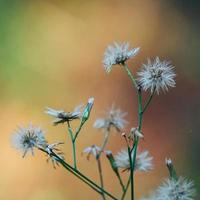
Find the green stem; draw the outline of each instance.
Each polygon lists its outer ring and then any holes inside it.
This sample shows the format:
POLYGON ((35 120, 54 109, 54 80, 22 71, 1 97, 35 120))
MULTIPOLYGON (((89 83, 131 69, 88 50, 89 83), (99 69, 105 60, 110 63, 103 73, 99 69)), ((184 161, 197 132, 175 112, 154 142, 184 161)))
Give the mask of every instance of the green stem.
POLYGON ((178 176, 175 169, 174 165, 171 163, 166 165, 168 166, 167 167, 169 172, 170 178, 176 181, 178 181, 178 176))
POLYGON ((74 168, 77 169, 76 156, 76 145, 73 137, 73 133, 69 122, 68 123, 68 130, 71 140, 72 143, 73 157, 74 168))
POLYGON ((118 168, 116 164, 115 158, 114 158, 112 153, 106 153, 106 157, 107 157, 110 163, 111 167, 113 171, 117 177, 119 181, 120 185, 122 188, 122 192, 124 192, 125 188, 125 187, 121 178, 120 174, 118 170, 118 168))
MULTIPOLYGON (((91 183, 87 181, 82 177, 77 174, 71 169, 63 162, 61 162, 61 160, 55 153, 56 158, 60 160, 57 161, 61 164, 62 164, 62 166, 78 178, 85 183, 94 190, 100 194, 102 193, 101 190, 100 190, 96 187, 92 185, 94 184, 91 184, 91 183)), ((45 150, 39 147, 38 148, 38 149, 45 153, 49 155, 49 153, 45 150)))
MULTIPOLYGON (((98 166, 98 168, 100 179, 101 188, 104 189, 104 186, 103 177, 101 164, 100 157, 99 157, 97 158, 96 158, 98 166)), ((105 200, 106 200, 106 198, 104 193, 102 190, 102 199, 105 200)))
POLYGON ((108 142, 109 137, 110 133, 109 129, 108 131, 107 129, 106 131, 103 143, 100 151, 97 155, 97 160, 99 158, 101 154, 104 150, 108 142))
MULTIPOLYGON (((78 178, 82 180, 82 179, 84 180, 94 187, 98 190, 101 191, 100 193, 104 192, 106 195, 110 197, 114 200, 119 200, 111 194, 105 190, 103 189, 98 185, 83 174, 79 171, 71 166, 63 160, 56 154, 53 152, 51 152, 51 156, 55 157, 56 159, 62 166, 73 174, 78 178)), ((39 148, 41 150, 49 155, 49 154, 46 150, 39 148)))
POLYGON ((94 185, 93 187, 93 184, 92 184, 84 179, 84 178, 75 173, 75 172, 63 164, 62 164, 65 169, 66 169, 78 178, 90 187, 97 192, 97 193, 102 194, 101 190, 97 189, 94 185))
MULTIPOLYGON (((123 65, 134 86, 136 88, 138 100, 138 127, 139 131, 141 130, 142 120, 142 102, 141 89, 138 85, 127 64, 125 62, 123 65)), ((132 149, 128 148, 129 157, 130 163, 130 167, 131 173, 130 171, 131 187, 131 199, 134 200, 134 169, 136 157, 137 152, 137 148, 139 140, 138 136, 137 138, 136 136, 135 139, 134 144, 132 149), (133 155, 133 159, 131 155, 131 153, 132 155, 132 150, 134 150, 133 155)))
POLYGON ((131 200, 134 200, 134 170, 133 163, 132 160, 133 162, 132 158, 131 153, 132 155, 130 147, 128 147, 128 151, 130 166, 130 172, 131 186, 131 200))
POLYGON ((75 169, 68 164, 63 161, 63 160, 61 161, 65 163, 63 164, 66 164, 68 168, 69 167, 71 169, 87 181, 92 184, 97 188, 102 191, 100 192, 102 193, 103 192, 110 197, 115 200, 117 200, 117 198, 113 196, 113 195, 106 191, 94 182, 88 178, 79 171, 75 169))
MULTIPOLYGON (((141 90, 139 87, 138 92, 138 130, 141 131, 142 125, 142 118, 143 116, 142 113, 143 115, 142 110, 142 97, 141 90)), ((136 160, 138 145, 139 141, 139 137, 137 136, 136 136, 134 141, 134 145, 132 151, 133 149, 133 153, 132 168, 133 171, 131 179, 133 179, 133 188, 134 186, 134 169, 136 160)), ((134 200, 134 196, 133 199, 134 200)), ((134 188, 133 189, 134 191, 134 188)))
POLYGON ((143 110, 142 107, 142 95, 141 88, 139 88, 138 91, 138 130, 141 131, 142 125, 143 110))
POLYGON ((124 200, 126 194, 131 181, 131 180, 130 176, 129 178, 124 191, 122 195, 121 200, 124 200))
POLYGON ((67 166, 70 168, 79 175, 87 181, 93 185, 101 191, 101 194, 103 192, 110 197, 115 200, 117 200, 117 198, 113 196, 113 195, 106 191, 94 182, 88 178, 80 172, 79 171, 74 169, 69 165, 67 166))
POLYGON ((122 192, 125 192, 125 187, 121 178, 120 174, 118 173, 117 172, 117 177, 121 186, 122 190, 122 192))
MULTIPOLYGON (((138 104, 138 130, 141 131, 142 125, 143 113, 145 112, 149 105, 152 99, 155 92, 155 90, 154 88, 153 92, 147 101, 143 109, 142 106, 142 94, 141 87, 137 84, 136 80, 132 74, 127 64, 125 63, 123 63, 123 65, 126 71, 132 82, 132 83, 137 90, 138 104)), ((126 193, 130 183, 131 181, 131 196, 132 200, 134 200, 134 168, 136 160, 138 145, 139 141, 139 137, 135 135, 133 147, 130 149, 128 146, 128 150, 130 162, 130 168, 131 172, 130 177, 128 181, 127 186, 125 190, 125 191, 122 196, 122 200, 124 199, 126 193), (132 150, 133 152, 133 159, 132 156, 132 150)))
POLYGON ((81 122, 75 133, 75 135, 73 139, 73 142, 75 142, 79 133, 80 132, 82 127, 84 124, 83 122, 82 124, 82 120, 81 122))
MULTIPOLYGON (((141 131, 142 123, 142 98, 141 89, 138 85, 127 64, 125 62, 123 65, 135 88, 136 88, 138 100, 138 130, 141 131)), ((128 150, 130 155, 129 154, 130 164, 130 168, 131 172, 130 176, 131 184, 131 196, 132 200, 134 200, 134 168, 136 159, 138 143, 139 143, 139 137, 136 136, 135 139, 134 144, 132 148, 128 150), (131 155, 133 150, 133 159, 131 155)))
POLYGON ((152 99, 155 93, 155 88, 149 97, 143 108, 142 113, 144 113, 148 107, 151 102, 152 99))
POLYGON ((138 89, 138 85, 135 78, 134 77, 131 72, 127 64, 125 63, 123 64, 122 64, 127 73, 131 80, 136 89, 138 89))

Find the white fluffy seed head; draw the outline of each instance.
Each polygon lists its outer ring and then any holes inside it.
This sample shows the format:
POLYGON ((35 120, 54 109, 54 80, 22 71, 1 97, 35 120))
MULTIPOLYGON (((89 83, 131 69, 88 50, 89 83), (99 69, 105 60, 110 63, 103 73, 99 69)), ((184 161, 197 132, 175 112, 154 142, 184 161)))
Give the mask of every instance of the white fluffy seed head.
POLYGON ((101 150, 101 148, 96 145, 92 145, 92 146, 87 147, 83 150, 84 151, 82 152, 87 154, 87 158, 89 161, 90 156, 92 155, 96 158, 99 153, 101 150))
POLYGON ((194 189, 194 185, 193 181, 188 180, 182 177, 179 177, 178 180, 173 179, 169 178, 165 179, 161 185, 154 191, 154 193, 147 198, 143 198, 139 200, 194 200, 195 194, 196 194, 196 190, 194 189))
POLYGON ((142 152, 138 154, 137 154, 136 158, 136 162, 135 169, 141 171, 148 171, 153 169, 153 163, 152 165, 153 158, 154 157, 150 156, 148 151, 144 151, 142 152))
POLYGON ((137 79, 139 84, 142 88, 145 91, 150 90, 151 93, 156 92, 159 94, 161 90, 165 92, 168 91, 169 87, 175 87, 175 83, 176 84, 174 79, 176 75, 173 70, 174 67, 172 66, 170 62, 166 61, 162 61, 158 58, 160 57, 156 57, 154 61, 151 61, 149 58, 147 64, 143 64, 143 66, 140 72, 138 72, 138 79, 137 79))
MULTIPOLYGON (((135 165, 134 170, 143 171, 148 171, 153 169, 153 165, 152 163, 153 157, 150 156, 148 151, 144 151, 142 152, 137 154, 136 157, 136 161, 135 165)), ((130 170, 130 164, 128 152, 127 150, 121 150, 115 157, 115 161, 118 168, 121 168, 125 170, 130 170)), ((133 157, 133 152, 132 154, 132 159, 133 157)))
POLYGON ((44 147, 44 149, 47 153, 48 159, 47 157, 47 162, 51 161, 54 168, 56 168, 56 165, 59 166, 59 162, 58 158, 64 160, 64 153, 60 150, 59 145, 65 144, 62 142, 54 142, 56 143, 48 144, 44 147))
POLYGON ((45 113, 55 118, 55 120, 53 122, 54 125, 59 125, 57 124, 68 122, 66 121, 71 121, 76 119, 80 119, 82 116, 83 105, 80 105, 76 106, 72 112, 66 112, 62 110, 58 110, 48 107, 46 108, 45 113))
POLYGON ((116 109, 114 105, 112 105, 111 108, 110 108, 107 110, 104 118, 99 118, 94 122, 93 127, 99 129, 107 130, 113 127, 118 131, 122 130, 128 122, 123 118, 127 115, 127 113, 122 111, 122 110, 118 108, 116 109))
POLYGON ((129 49, 129 44, 128 42, 120 43, 116 43, 116 41, 113 45, 109 45, 105 51, 104 56, 103 63, 105 71, 108 73, 112 70, 113 65, 122 64, 127 60, 133 57, 139 53, 140 48, 135 48, 129 49))
POLYGON ((178 180, 170 179, 166 179, 159 187, 157 191, 158 200, 193 200, 194 197, 196 192, 194 188, 194 184, 193 181, 188 180, 180 176, 178 180))
POLYGON ((42 128, 32 126, 32 124, 28 125, 30 126, 24 127, 19 127, 16 131, 12 137, 12 146, 17 149, 21 151, 23 154, 23 158, 27 153, 31 152, 30 153, 34 154, 34 148, 46 146, 46 141, 44 136, 44 132, 40 129, 42 128))

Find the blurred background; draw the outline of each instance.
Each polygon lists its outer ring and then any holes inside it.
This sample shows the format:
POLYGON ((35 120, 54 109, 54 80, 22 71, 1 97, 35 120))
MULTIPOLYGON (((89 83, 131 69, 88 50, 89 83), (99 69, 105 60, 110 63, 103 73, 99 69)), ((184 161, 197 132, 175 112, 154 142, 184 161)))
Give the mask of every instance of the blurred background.
MULTIPOLYGON (((134 73, 145 62, 146 58, 158 56, 164 59, 171 60, 176 69, 177 77, 176 76, 177 87, 164 94, 155 97, 151 106, 145 115, 143 130, 145 138, 140 144, 140 150, 148 149, 154 157, 155 170, 146 174, 136 173, 136 199, 146 195, 160 184, 164 177, 168 176, 164 161, 165 157, 173 158, 178 174, 194 180, 197 190, 200 186, 200 160, 199 153, 200 137, 199 130, 200 108, 199 104, 200 100, 199 86, 200 82, 200 58, 199 54, 200 46, 200 28, 199 24, 200 14, 200 1, 172 0, 146 0, 142 1, 130 0, 30 0, 0 0, 0 111, 0 131, 1 135, 0 144, 0 161, 1 165, 0 176, 0 199, 9 200, 47 200, 100 199, 102 198, 66 171, 60 167, 54 170, 50 163, 46 164, 46 157, 37 151, 34 157, 28 156, 23 159, 20 153, 13 149, 10 142, 11 136, 19 124, 25 126, 30 122, 44 129, 49 142, 64 141, 63 149, 67 161, 72 162, 70 138, 66 134, 66 125, 61 125, 56 127, 52 126, 50 117, 43 113, 46 106, 71 111, 78 103, 86 103, 88 98, 94 96, 95 102, 90 120, 83 129, 78 141, 78 165, 80 170, 99 182, 95 160, 87 161, 85 156, 80 155, 83 148, 92 144, 100 145, 103 137, 102 133, 92 128, 93 123, 97 117, 102 116, 104 110, 114 103, 129 114, 126 119, 130 122, 126 130, 137 124, 137 102, 130 81, 124 71, 119 67, 115 67, 108 76, 102 66, 103 53, 109 43, 129 41, 132 47, 141 47, 140 54, 128 63, 134 73)), ((119 196, 120 187, 106 159, 103 159, 103 168, 107 189, 119 196)), ((125 146, 124 142, 119 134, 113 133, 107 148, 115 153, 125 146)), ((124 172, 123 177, 125 182, 127 176, 124 172)))

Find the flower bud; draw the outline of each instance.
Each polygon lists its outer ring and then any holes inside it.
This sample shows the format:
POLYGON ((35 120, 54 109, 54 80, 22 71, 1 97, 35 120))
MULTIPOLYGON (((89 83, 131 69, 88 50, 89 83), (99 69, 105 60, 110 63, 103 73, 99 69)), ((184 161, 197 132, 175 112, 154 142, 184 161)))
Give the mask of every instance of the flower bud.
POLYGON ((131 128, 129 136, 129 139, 134 139, 135 137, 144 138, 144 136, 142 132, 138 130, 139 129, 134 127, 132 128, 131 128))
POLYGON ((82 124, 84 124, 88 119, 90 115, 91 110, 94 103, 94 98, 92 97, 88 99, 88 102, 83 112, 82 117, 82 124))
POLYGON ((168 160, 166 157, 165 162, 167 167, 169 171, 170 178, 176 180, 178 180, 178 177, 176 171, 174 167, 171 159, 169 158, 168 160))
POLYGON ((118 173, 118 167, 116 165, 114 157, 111 151, 105 151, 106 156, 108 159, 113 170, 117 175, 118 173))

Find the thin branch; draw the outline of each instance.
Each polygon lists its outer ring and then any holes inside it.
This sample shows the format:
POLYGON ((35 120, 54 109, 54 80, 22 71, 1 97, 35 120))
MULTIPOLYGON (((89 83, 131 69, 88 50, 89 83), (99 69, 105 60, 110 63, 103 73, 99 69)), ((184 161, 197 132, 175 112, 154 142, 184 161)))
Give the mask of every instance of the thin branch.
POLYGON ((146 110, 151 102, 153 97, 155 93, 155 88, 153 91, 146 102, 143 108, 142 113, 143 114, 146 110))
POLYGON ((129 186, 130 185, 131 177, 129 177, 129 178, 126 185, 125 189, 122 195, 121 200, 124 200, 126 194, 129 186))
POLYGON ((76 149, 75 142, 73 137, 73 133, 69 122, 67 123, 68 125, 68 130, 71 140, 72 143, 73 157, 74 168, 77 169, 76 156, 76 149))
MULTIPOLYGON (((104 189, 104 186, 103 177, 101 164, 100 157, 99 157, 97 158, 96 158, 98 166, 98 168, 100 179, 101 188, 104 189)), ((106 200, 106 198, 104 193, 102 190, 102 199, 105 200, 106 200)))
POLYGON ((80 132, 82 127, 83 127, 84 123, 82 123, 82 120, 79 126, 76 130, 75 135, 73 139, 73 142, 75 142, 79 133, 80 132))
POLYGON ((104 150, 108 142, 109 137, 110 133, 110 132, 109 128, 107 131, 106 129, 104 140, 101 148, 99 153, 97 155, 97 160, 101 155, 101 154, 104 150))
MULTIPOLYGON (((76 178, 77 176, 80 180, 80 177, 86 181, 88 182, 95 187, 96 187, 96 189, 101 191, 101 193, 103 192, 108 196, 112 198, 114 200, 119 200, 110 193, 103 189, 93 181, 87 177, 78 170, 74 168, 67 163, 56 154, 53 152, 52 151, 51 156, 54 156, 61 165, 66 169, 75 175, 75 174, 77 175, 76 178)), ((39 149, 48 154, 48 152, 47 152, 43 149, 39 148, 39 149)))

